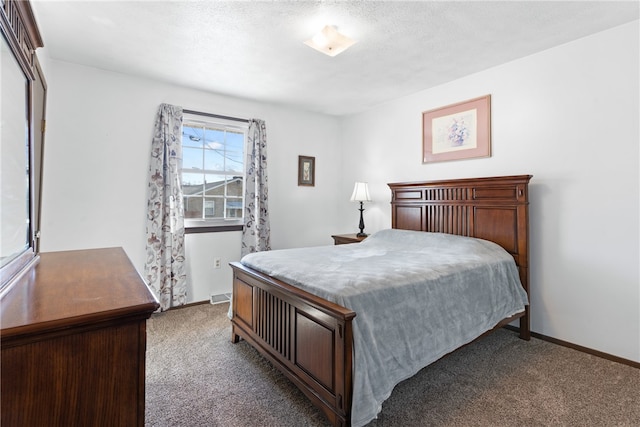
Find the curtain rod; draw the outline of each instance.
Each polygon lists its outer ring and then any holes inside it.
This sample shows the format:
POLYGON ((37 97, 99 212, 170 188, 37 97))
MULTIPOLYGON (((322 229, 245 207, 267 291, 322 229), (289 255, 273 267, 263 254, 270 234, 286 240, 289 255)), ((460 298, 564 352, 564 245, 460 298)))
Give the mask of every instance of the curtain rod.
POLYGON ((229 120, 243 122, 247 123, 250 121, 247 119, 239 118, 235 117, 220 115, 215 114, 196 111, 192 110, 184 109, 183 110, 184 113, 200 115, 210 117, 229 120))

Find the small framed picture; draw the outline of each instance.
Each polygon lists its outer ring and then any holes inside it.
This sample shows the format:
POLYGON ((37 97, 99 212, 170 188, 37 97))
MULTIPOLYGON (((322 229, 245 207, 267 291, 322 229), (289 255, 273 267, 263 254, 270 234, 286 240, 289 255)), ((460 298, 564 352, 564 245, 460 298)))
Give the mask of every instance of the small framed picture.
POLYGON ((490 157, 491 151, 490 95, 481 97, 443 107, 423 113, 423 163, 427 163, 454 160, 484 157, 490 157))
POLYGON ((315 157, 305 156, 298 156, 298 186, 315 186, 315 157))

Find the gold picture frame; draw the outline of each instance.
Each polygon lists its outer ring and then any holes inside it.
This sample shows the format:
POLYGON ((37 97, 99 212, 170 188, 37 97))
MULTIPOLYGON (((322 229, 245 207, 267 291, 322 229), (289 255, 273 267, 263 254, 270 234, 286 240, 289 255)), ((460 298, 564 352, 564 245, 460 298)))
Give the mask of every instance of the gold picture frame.
POLYGON ((428 163, 463 159, 487 157, 491 157, 490 95, 483 96, 432 110, 423 112, 423 163, 428 163))

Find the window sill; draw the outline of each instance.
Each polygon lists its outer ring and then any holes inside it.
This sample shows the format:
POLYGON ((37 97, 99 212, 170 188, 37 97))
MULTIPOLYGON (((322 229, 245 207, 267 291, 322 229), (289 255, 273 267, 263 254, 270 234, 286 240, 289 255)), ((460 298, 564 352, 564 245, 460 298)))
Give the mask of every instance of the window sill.
POLYGON ((218 232, 242 231, 243 227, 243 222, 240 220, 214 222, 194 221, 185 220, 185 234, 207 233, 218 232))

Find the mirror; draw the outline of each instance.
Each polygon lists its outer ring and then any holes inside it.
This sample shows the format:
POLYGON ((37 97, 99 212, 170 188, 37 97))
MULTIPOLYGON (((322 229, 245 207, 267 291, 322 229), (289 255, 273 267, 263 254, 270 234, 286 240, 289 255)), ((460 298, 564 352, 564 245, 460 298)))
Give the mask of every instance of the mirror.
POLYGON ((32 208, 31 170, 29 166, 31 162, 29 111, 29 81, 11 48, 3 31, 1 39, 0 86, 2 93, 0 104, 0 232, 0 292, 7 288, 13 278, 31 262, 35 256, 32 244, 31 228, 32 208))
POLYGON ((1 230, 0 255, 0 266, 4 266, 14 259, 29 247, 29 238, 28 234, 30 217, 29 206, 28 118, 27 109, 27 80, 3 37, 1 49, 1 68, 0 82, 2 90, 2 97, 0 112, 2 126, 0 136, 2 143, 0 153, 0 192, 1 196, 0 207, 1 230))

